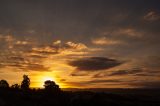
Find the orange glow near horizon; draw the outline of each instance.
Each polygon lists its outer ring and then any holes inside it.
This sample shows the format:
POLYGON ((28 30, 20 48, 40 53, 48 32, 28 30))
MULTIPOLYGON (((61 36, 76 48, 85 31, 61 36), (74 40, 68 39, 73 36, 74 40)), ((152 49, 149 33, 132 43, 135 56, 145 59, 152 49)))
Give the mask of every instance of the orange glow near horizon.
POLYGON ((61 88, 64 88, 65 86, 63 86, 64 84, 61 83, 59 80, 55 77, 55 75, 51 73, 43 73, 43 74, 42 73, 38 75, 31 77, 31 80, 32 82, 31 82, 31 86, 32 88, 43 88, 44 86, 43 87, 44 83, 46 80, 51 80, 51 81, 54 81, 56 84, 58 84, 61 88), (33 81, 32 80, 33 80, 33 81))

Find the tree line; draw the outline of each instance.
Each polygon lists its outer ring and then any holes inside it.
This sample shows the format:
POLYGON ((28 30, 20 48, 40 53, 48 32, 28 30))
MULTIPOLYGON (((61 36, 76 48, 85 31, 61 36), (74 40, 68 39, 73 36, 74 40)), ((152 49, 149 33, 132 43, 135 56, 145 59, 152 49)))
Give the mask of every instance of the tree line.
MULTIPOLYGON (((14 85, 9 86, 9 83, 5 80, 0 80, 0 88, 7 88, 5 89, 10 88, 14 89, 29 90, 30 88, 30 77, 29 79, 28 75, 23 75, 23 79, 21 83, 21 85, 17 84, 12 84, 14 85)), ((55 82, 50 80, 46 80, 44 83, 44 89, 50 91, 60 91, 59 85, 55 83, 55 82)))

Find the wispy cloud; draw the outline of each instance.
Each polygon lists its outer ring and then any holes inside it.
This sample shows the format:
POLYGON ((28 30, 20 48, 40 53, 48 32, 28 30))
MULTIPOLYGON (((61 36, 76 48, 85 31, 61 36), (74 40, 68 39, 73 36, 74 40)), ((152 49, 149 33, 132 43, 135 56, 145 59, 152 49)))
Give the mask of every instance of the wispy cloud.
POLYGON ((120 70, 112 72, 109 76, 115 76, 128 75, 132 75, 143 72, 143 70, 142 69, 134 68, 136 69, 126 70, 120 70))
POLYGON ((160 14, 154 11, 151 11, 147 13, 144 17, 145 20, 148 21, 155 21, 160 20, 160 14))
POLYGON ((102 37, 100 38, 92 39, 92 43, 98 45, 115 45, 124 44, 124 42, 118 40, 110 39, 106 37, 102 37))
POLYGON ((0 51, 1 59, 0 57, 1 68, 4 67, 11 67, 19 69, 25 71, 50 71, 50 67, 52 66, 45 66, 47 65, 43 62, 46 61, 51 61, 51 57, 53 58, 54 56, 58 57, 62 57, 62 55, 64 59, 67 59, 69 54, 73 56, 73 55, 77 56, 81 56, 82 52, 85 52, 83 51, 88 49, 88 48, 85 44, 72 42, 71 41, 62 43, 62 41, 60 40, 55 41, 51 44, 42 45, 42 44, 35 43, 32 41, 24 40, 20 40, 11 36, 1 35, 0 38, 0 40, 4 41, 4 45, 2 45, 5 49, 4 51, 0 51))

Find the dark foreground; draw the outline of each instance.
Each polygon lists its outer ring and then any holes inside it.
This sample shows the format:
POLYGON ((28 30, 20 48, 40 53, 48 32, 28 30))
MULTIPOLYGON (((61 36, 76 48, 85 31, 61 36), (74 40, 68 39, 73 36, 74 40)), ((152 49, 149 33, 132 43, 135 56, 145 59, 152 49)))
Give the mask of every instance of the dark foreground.
POLYGON ((26 91, 18 89, 0 89, 0 106, 160 106, 160 90, 156 89, 152 90, 136 89, 128 90, 130 89, 106 90, 104 93, 104 90, 99 92, 92 92, 97 90, 89 91, 75 91, 73 92, 69 91, 65 91, 55 92, 43 90, 26 90, 26 91))

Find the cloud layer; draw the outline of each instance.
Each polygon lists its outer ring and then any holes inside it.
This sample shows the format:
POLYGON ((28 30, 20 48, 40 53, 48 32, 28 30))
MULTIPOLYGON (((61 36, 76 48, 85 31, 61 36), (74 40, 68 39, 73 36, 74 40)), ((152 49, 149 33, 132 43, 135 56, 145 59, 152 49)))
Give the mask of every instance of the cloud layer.
POLYGON ((71 61, 70 63, 69 61, 69 65, 76 67, 76 70, 91 71, 96 71, 108 69, 119 65, 123 63, 118 61, 118 60, 106 58, 104 57, 91 57, 89 58, 85 58, 71 61))

